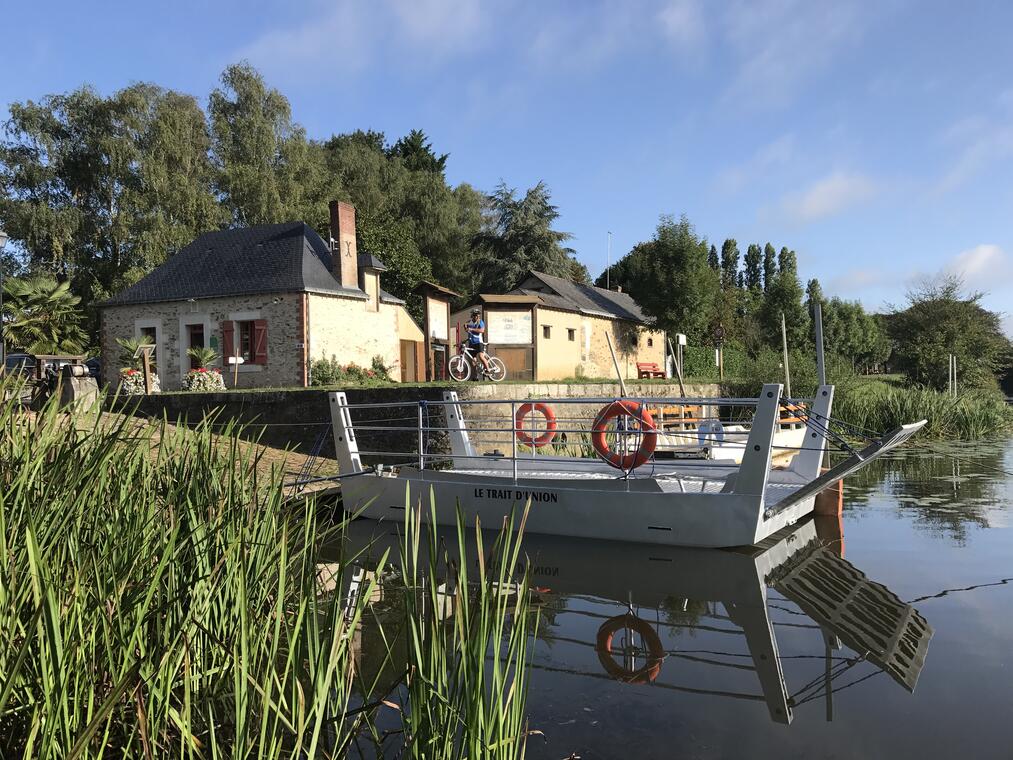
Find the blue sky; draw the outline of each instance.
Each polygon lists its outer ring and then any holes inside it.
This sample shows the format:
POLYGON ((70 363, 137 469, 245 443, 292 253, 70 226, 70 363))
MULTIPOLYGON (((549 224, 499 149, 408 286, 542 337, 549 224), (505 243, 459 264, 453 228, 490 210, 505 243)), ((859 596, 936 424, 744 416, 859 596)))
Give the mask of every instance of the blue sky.
POLYGON ((544 179, 562 213, 559 227, 575 234, 573 245, 595 275, 605 264, 607 230, 614 232, 614 257, 651 235, 660 213, 687 214, 702 234, 717 242, 735 236, 743 252, 750 241, 788 245, 798 252, 802 277, 819 276, 826 291, 876 307, 899 302, 914 279, 944 271, 962 273, 969 287, 987 291, 986 306, 1013 315, 1013 44, 1013 2, 760 0, 654 0, 549 2, 443 0, 154 2, 8 3, 0 46, 0 106, 89 83, 106 93, 141 79, 206 97, 225 65, 246 58, 290 98, 295 117, 314 138, 365 127, 396 137, 417 126, 428 132, 437 150, 450 152, 448 179, 490 189, 501 180, 521 190, 544 179))

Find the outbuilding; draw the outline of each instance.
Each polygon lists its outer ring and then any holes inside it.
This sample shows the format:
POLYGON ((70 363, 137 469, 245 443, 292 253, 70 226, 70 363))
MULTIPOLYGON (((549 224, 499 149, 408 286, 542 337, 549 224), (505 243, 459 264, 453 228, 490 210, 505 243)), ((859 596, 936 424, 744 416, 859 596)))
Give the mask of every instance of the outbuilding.
POLYGON ((637 364, 656 364, 660 369, 665 366, 665 332, 657 329, 629 294, 583 284, 531 270, 513 289, 501 294, 480 294, 475 302, 451 317, 459 340, 463 335, 472 305, 480 305, 487 328, 487 340, 494 352, 507 365, 507 378, 545 381, 581 377, 593 378, 614 377, 615 373, 606 335, 611 338, 624 378, 638 378, 637 364))

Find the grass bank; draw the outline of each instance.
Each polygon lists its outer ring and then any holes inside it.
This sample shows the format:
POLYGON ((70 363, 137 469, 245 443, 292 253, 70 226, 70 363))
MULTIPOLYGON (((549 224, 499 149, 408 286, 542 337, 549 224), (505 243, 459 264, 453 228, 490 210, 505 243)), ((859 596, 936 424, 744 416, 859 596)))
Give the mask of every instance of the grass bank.
MULTIPOLYGON (((492 591, 516 571, 517 539, 510 530, 489 554, 496 571, 468 578, 467 563, 437 547, 432 534, 410 520, 401 553, 406 591, 399 630, 412 630, 412 642, 379 632, 384 648, 407 651, 408 674, 381 671, 374 680, 392 679, 384 700, 366 703, 362 697, 378 690, 356 668, 358 640, 381 570, 350 603, 340 591, 321 590, 322 545, 333 545, 341 528, 311 499, 294 506, 285 501, 281 471, 265 475, 257 466, 257 448, 240 443, 233 428, 214 433, 209 423, 192 429, 137 425, 91 413, 72 419, 52 405, 31 416, 11 401, 0 404, 0 757, 70 759, 99 757, 260 758, 344 758, 352 742, 380 745, 407 758, 520 757, 524 748, 523 720, 527 651, 513 631, 530 628, 527 594, 505 597, 492 591), (417 613, 426 607, 410 589, 430 589, 440 584, 458 590, 450 620, 417 613), (400 730, 381 735, 374 722, 382 709, 400 730), (496 677, 483 677, 491 657, 496 677)), ((355 558, 328 554, 326 566, 345 577, 355 558)))

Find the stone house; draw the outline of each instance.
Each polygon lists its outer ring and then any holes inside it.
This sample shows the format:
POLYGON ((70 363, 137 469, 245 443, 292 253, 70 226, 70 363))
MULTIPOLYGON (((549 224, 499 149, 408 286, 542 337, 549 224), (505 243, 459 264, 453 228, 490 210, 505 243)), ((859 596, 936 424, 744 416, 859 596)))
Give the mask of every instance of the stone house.
MULTIPOLYGON (((121 351, 115 339, 149 336, 156 346, 155 359, 163 390, 178 389, 192 364, 186 350, 198 346, 212 347, 222 357, 241 356, 237 387, 288 387, 309 385, 311 360, 334 357, 343 364, 354 363, 367 368, 378 355, 394 377, 413 379, 425 371, 417 366, 403 366, 402 356, 422 362, 424 334, 405 309, 404 302, 381 289, 380 277, 385 268, 376 256, 356 252, 355 209, 347 203, 330 203, 330 244, 302 221, 204 233, 142 279, 101 305, 101 351, 107 379, 118 378, 121 351)), ((232 369, 219 357, 218 366, 225 366, 226 385, 233 386, 232 369)))
MULTIPOLYGON (((666 337, 664 332, 656 329, 629 294, 578 283, 531 270, 513 289, 501 294, 480 294, 476 302, 482 309, 487 328, 487 339, 494 353, 506 363, 509 378, 545 381, 577 377, 614 377, 615 372, 606 337, 610 335, 624 378, 637 378, 637 363, 655 363, 661 368, 665 367, 666 337)), ((459 341, 466 335, 463 326, 469 319, 470 306, 451 316, 459 341)))

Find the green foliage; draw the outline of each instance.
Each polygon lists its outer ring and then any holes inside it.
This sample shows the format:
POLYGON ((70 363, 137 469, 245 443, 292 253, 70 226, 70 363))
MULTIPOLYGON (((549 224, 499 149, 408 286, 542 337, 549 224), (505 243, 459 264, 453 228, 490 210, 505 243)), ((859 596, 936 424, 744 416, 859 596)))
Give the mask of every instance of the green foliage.
POLYGON ((378 356, 373 357, 370 368, 364 368, 353 363, 342 364, 332 355, 329 359, 323 358, 311 361, 311 386, 371 386, 384 385, 392 382, 389 368, 385 366, 382 357, 378 356))
POLYGON ((445 154, 437 156, 434 152, 428 139, 424 132, 418 129, 413 129, 408 134, 397 141, 387 152, 388 157, 400 159, 409 171, 420 171, 436 173, 443 175, 449 155, 445 154))
POLYGON ((540 182, 518 199, 515 190, 502 184, 487 198, 488 214, 485 228, 476 236, 475 243, 480 264, 479 291, 491 292, 511 287, 531 269, 558 277, 571 278, 575 272, 574 251, 562 245, 572 236, 551 228, 559 215, 558 208, 550 203, 550 193, 545 184, 540 182))
POLYGON ((946 277, 939 280, 927 282, 908 293, 908 308, 888 315, 886 325, 895 346, 894 364, 914 382, 939 390, 947 388, 949 354, 957 356, 958 384, 964 387, 995 388, 995 373, 1010 362, 1010 344, 1002 330, 999 315, 983 308, 980 303, 982 293, 963 294, 961 279, 954 277, 946 277))
MULTIPOLYGON (((142 365, 142 359, 137 354, 138 349, 142 346, 148 346, 153 345, 148 335, 143 335, 137 338, 116 338, 116 342, 121 350, 119 357, 119 361, 123 367, 128 368, 140 369, 142 365)), ((152 353, 152 369, 158 357, 152 353)))
POLYGON ((216 362, 220 357, 218 353, 213 349, 209 347, 192 347, 187 350, 187 356, 193 360, 199 369, 205 369, 216 362))
POLYGON ((747 249, 744 259, 744 286, 749 290, 758 293, 763 290, 763 254, 759 245, 755 244, 750 244, 747 249))
POLYGON ((776 346, 782 344, 781 327, 781 317, 784 316, 788 346, 792 349, 809 345, 810 327, 809 315, 802 301, 803 292, 797 273, 794 253, 783 248, 780 257, 780 266, 766 290, 759 314, 759 318, 767 346, 776 346))
MULTIPOLYGON (((699 238, 687 218, 683 216, 678 222, 669 216, 662 216, 652 240, 639 244, 611 268, 611 287, 620 286, 638 302, 647 314, 654 318, 660 328, 670 333, 685 333, 693 345, 709 344, 713 317, 719 289, 718 273, 708 265, 708 243, 699 238)), ((604 275, 597 279, 598 286, 604 286, 604 275)))
POLYGON ((777 273, 776 254, 774 247, 769 242, 764 246, 762 267, 763 277, 763 287, 764 291, 769 290, 773 283, 777 273))
POLYGON ((25 278, 13 278, 4 280, 4 299, 2 316, 5 340, 8 346, 35 354, 82 353, 87 343, 87 337, 81 327, 82 315, 79 307, 81 298, 71 293, 69 282, 58 282, 53 278, 41 275, 25 278))
MULTIPOLYGON (((111 419, 98 414, 99 406, 70 419, 53 399, 33 418, 25 419, 14 394, 0 388, 0 536, 0 756, 56 760, 93 757, 344 758, 353 742, 380 756, 510 759, 524 757, 525 704, 530 656, 526 633, 536 624, 519 555, 523 526, 508 525, 488 546, 478 543, 478 563, 448 551, 409 503, 399 582, 379 590, 394 574, 384 551, 364 574, 358 594, 347 594, 348 582, 358 560, 343 541, 344 521, 332 528, 333 508, 287 500, 282 467, 259 473, 257 447, 240 444, 241 430, 206 419, 193 429, 163 423, 145 428, 128 415, 111 419), (381 676, 398 706, 377 726, 378 701, 364 703, 363 695, 376 692, 381 676), (384 663, 371 682, 360 667, 363 650, 375 637, 384 663), (382 596, 405 598, 392 620, 380 621, 375 600, 382 596), (392 721, 402 728, 382 735, 392 721)), ((458 523, 459 546, 464 547, 464 520, 458 523)))

